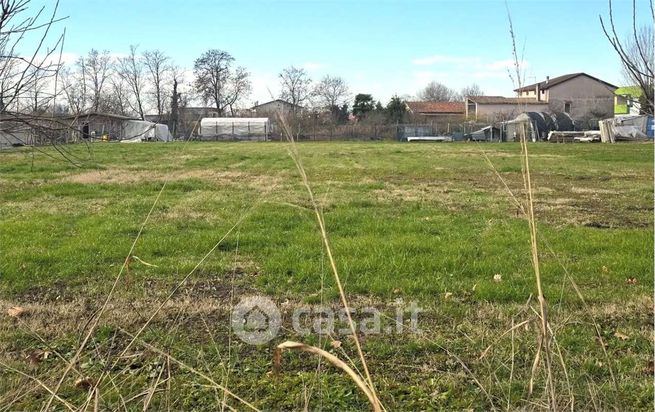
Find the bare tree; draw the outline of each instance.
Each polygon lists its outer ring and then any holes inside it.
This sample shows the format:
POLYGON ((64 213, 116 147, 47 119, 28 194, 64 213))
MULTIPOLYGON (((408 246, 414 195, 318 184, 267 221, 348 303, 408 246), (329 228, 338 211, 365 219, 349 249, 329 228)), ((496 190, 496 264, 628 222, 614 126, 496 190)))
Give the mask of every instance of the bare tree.
POLYGON ((20 106, 19 101, 25 98, 32 100, 28 94, 38 88, 48 79, 54 78, 57 74, 61 65, 54 61, 56 57, 56 51, 63 42, 63 34, 58 37, 54 44, 46 48, 45 44, 48 38, 53 25, 62 19, 56 17, 57 11, 57 3, 53 8, 49 16, 45 12, 45 6, 30 16, 25 14, 29 7, 30 0, 0 0, 0 113, 4 113, 9 109, 17 110, 20 106), (24 51, 18 52, 19 47, 26 36, 37 36, 34 49, 25 55, 24 51))
POLYGON ((239 68, 233 72, 232 65, 234 58, 226 51, 215 49, 211 49, 203 53, 200 57, 195 60, 193 67, 193 71, 195 75, 195 86, 200 96, 205 103, 213 102, 220 115, 224 114, 226 109, 231 107, 239 99, 240 87, 236 84, 243 82, 249 85, 248 74, 245 69, 239 68))
POLYGON ((468 96, 484 96, 484 92, 482 90, 477 84, 474 83, 469 86, 467 86, 461 89, 460 94, 460 98, 462 99, 468 96))
POLYGON ((117 72, 126 84, 130 90, 134 100, 128 100, 128 102, 132 108, 138 115, 142 119, 144 119, 143 94, 145 81, 144 70, 144 65, 141 57, 137 55, 137 46, 131 44, 129 55, 118 59, 117 66, 117 72))
POLYGON ((317 83, 314 89, 314 94, 318 100, 319 107, 330 109, 341 106, 343 104, 349 99, 350 95, 348 86, 345 80, 342 77, 326 75, 317 83))
POLYGON ((62 89, 66 100, 69 111, 76 114, 82 113, 85 109, 88 98, 86 90, 86 81, 85 83, 83 72, 75 71, 68 67, 64 67, 61 72, 60 75, 62 89))
POLYGON ((108 107, 107 111, 126 116, 130 114, 129 101, 129 96, 130 90, 123 78, 116 73, 110 77, 110 82, 111 89, 110 97, 107 98, 108 107))
POLYGON ((22 74, 23 70, 19 65, 19 61, 8 57, 2 57, 2 70, 0 80, 0 112, 4 112, 5 108, 9 109, 8 100, 17 93, 16 87, 16 79, 22 74))
POLYGON ((173 79, 173 86, 170 105, 171 109, 169 119, 169 128, 173 137, 177 136, 178 125, 179 119, 179 113, 180 95, 178 91, 178 81, 175 76, 173 79))
POLYGON ((158 115, 160 117, 164 114, 169 103, 166 97, 166 91, 170 82, 170 78, 172 67, 169 63, 171 59, 159 50, 153 50, 143 52, 143 61, 148 73, 147 78, 150 84, 152 99, 158 115))
POLYGON ((183 86, 185 78, 183 70, 176 66, 171 66, 172 92, 168 97, 170 98, 170 114, 168 120, 168 125, 172 135, 176 137, 181 133, 186 134, 183 125, 184 122, 182 118, 182 114, 180 109, 185 107, 187 97, 185 92, 184 96, 179 86, 183 86))
POLYGON ((461 99, 458 93, 452 89, 436 81, 431 81, 425 88, 418 92, 417 96, 419 100, 426 101, 457 101, 461 99))
POLYGON ((53 100, 53 95, 49 90, 50 83, 50 78, 39 73, 42 69, 36 66, 30 68, 28 72, 30 77, 33 77, 34 80, 30 83, 26 93, 27 94, 24 105, 26 113, 37 114, 42 114, 46 111, 53 100))
POLYGON ((26 108, 31 111, 32 104, 25 105, 20 102, 33 101, 35 94, 38 107, 41 97, 54 101, 56 94, 56 86, 51 92, 50 82, 56 79, 61 67, 61 47, 63 43, 64 33, 52 34, 55 24, 64 19, 57 17, 58 1, 52 7, 43 6, 32 11, 30 0, 0 0, 0 140, 12 143, 18 142, 24 144, 52 143, 54 148, 66 159, 73 164, 78 164, 55 144, 70 127, 41 113, 20 113, 20 108, 26 108))
POLYGON ((653 32, 653 25, 655 25, 655 11, 652 0, 649 1, 651 20, 650 24, 638 28, 636 20, 637 11, 636 0, 632 1, 632 21, 631 34, 627 39, 621 40, 617 33, 613 13, 613 6, 612 1, 608 0, 609 8, 609 17, 607 24, 603 17, 599 16, 601 26, 606 37, 618 55, 624 68, 624 72, 629 81, 638 86, 642 90, 641 107, 641 112, 653 115, 654 101, 654 62, 655 58, 653 32))
POLYGON ((281 87, 280 97, 293 105, 294 110, 298 107, 303 105, 312 95, 311 80, 305 69, 290 66, 290 67, 284 69, 279 75, 281 87))
POLYGON ((230 76, 226 97, 226 102, 232 116, 234 116, 236 107, 240 101, 251 93, 252 88, 250 80, 250 73, 243 67, 237 67, 234 72, 230 76))
POLYGON ((87 84, 88 95, 91 101, 91 109, 97 112, 101 103, 101 98, 105 84, 110 74, 110 67, 111 59, 108 51, 99 52, 93 48, 88 54, 86 58, 82 57, 78 58, 78 64, 84 75, 84 80, 87 84))

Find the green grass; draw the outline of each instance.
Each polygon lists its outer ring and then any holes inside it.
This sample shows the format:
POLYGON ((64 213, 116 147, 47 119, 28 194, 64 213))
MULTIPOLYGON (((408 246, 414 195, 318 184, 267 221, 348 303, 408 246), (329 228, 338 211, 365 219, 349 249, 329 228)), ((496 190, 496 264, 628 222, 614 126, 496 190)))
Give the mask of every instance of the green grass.
MULTIPOLYGON (((295 353, 285 353, 282 376, 270 376, 271 347, 289 337, 318 344, 317 336, 299 337, 287 329, 267 346, 254 347, 229 339, 229 295, 265 294, 289 308, 305 303, 338 302, 336 288, 327 264, 311 206, 286 146, 278 143, 131 144, 102 144, 68 147, 84 166, 76 169, 45 148, 55 159, 27 150, 0 151, 0 303, 35 307, 34 311, 63 326, 55 328, 36 314, 26 322, 66 354, 75 351, 81 315, 85 320, 101 304, 165 179, 170 179, 133 253, 152 267, 133 262, 126 280, 120 283, 115 311, 94 338, 101 351, 84 354, 90 375, 100 372, 122 327, 134 331, 160 300, 245 213, 247 217, 202 265, 175 301, 215 302, 218 309, 183 309, 157 318, 145 339, 221 380, 227 364, 232 371, 229 388, 262 408, 303 409, 303 384, 312 393, 310 407, 331 410, 362 408, 366 402, 349 380, 331 368, 316 377, 316 359, 295 353), (208 319, 214 341, 204 325, 208 319)), ((460 357, 490 394, 496 406, 529 407, 526 392, 535 345, 534 325, 516 332, 512 390, 509 394, 511 334, 496 340, 507 329, 533 315, 522 310, 535 288, 531 267, 527 224, 482 155, 483 149, 518 198, 523 198, 519 144, 495 144, 299 143, 302 160, 323 212, 333 251, 348 295, 356 307, 374 304, 392 313, 395 299, 415 300, 426 310, 418 318, 423 335, 366 336, 363 345, 383 402, 389 410, 448 408, 489 409, 488 400, 458 362, 443 349, 460 357), (487 358, 479 359, 480 352, 493 343, 495 348, 487 358)), ((653 150, 651 145, 578 145, 532 144, 530 148, 545 290, 579 410, 593 406, 651 409, 653 254, 653 150), (613 389, 607 363, 592 325, 598 321, 617 380, 618 392, 613 389), (582 290, 589 307, 581 305, 559 262, 563 263, 582 290), (557 255, 549 254, 545 241, 557 255)), ((23 352, 44 347, 27 327, 18 327, 8 318, 0 321, 0 357, 24 367, 23 352)), ((182 383, 197 378, 177 369, 172 379, 173 409, 214 408, 217 401, 212 389, 182 383)), ((145 350, 130 374, 114 371, 121 380, 126 375, 123 398, 140 393, 153 381, 148 375, 161 366, 161 358, 145 350)), ((34 372, 51 383, 65 364, 50 358, 34 372)), ((46 392, 41 390, 17 403, 19 409, 41 404, 46 392)), ((118 393, 107 385, 103 401, 108 409, 118 406, 118 393)), ((85 395, 69 384, 61 391, 74 403, 85 395)), ((0 388, 8 393, 26 382, 6 371, 13 379, 0 388)), ((568 393, 559 367, 561 402, 566 402, 568 393)), ((341 336, 346 351, 355 359, 352 342, 341 336)), ((164 407, 164 396, 157 395, 152 404, 164 407)), ((543 376, 537 376, 536 388, 543 387, 543 376)), ((284 324, 290 329, 289 309, 284 324)))

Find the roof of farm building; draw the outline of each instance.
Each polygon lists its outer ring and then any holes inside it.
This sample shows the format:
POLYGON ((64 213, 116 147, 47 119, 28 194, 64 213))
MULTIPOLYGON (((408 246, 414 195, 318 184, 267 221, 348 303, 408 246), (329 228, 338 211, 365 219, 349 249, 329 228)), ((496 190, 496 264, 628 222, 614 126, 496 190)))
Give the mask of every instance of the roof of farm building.
POLYGON ((535 100, 534 98, 518 98, 514 97, 512 98, 500 96, 467 96, 467 100, 473 101, 473 102, 481 104, 534 104, 543 105, 547 104, 547 102, 535 100))
MULTIPOLYGON (((260 107, 268 105, 274 103, 280 103, 284 105, 290 106, 294 106, 294 104, 291 103, 281 99, 276 99, 274 100, 258 104, 252 107, 251 109, 256 109, 260 107)), ((300 107, 302 106, 295 105, 296 107, 300 107)))
POLYGON ((615 89, 616 86, 595 77, 587 74, 583 72, 573 73, 551 78, 541 82, 528 85, 522 87, 514 90, 518 92, 521 91, 531 91, 536 89, 536 86, 538 86, 540 90, 545 90, 556 85, 560 84, 577 77, 581 76, 585 76, 597 81, 603 83, 608 86, 615 89))
POLYGON ((118 120, 140 120, 139 118, 127 116, 111 113, 98 112, 94 111, 82 113, 76 114, 70 114, 61 116, 62 119, 73 119, 95 117, 101 117, 110 118, 118 120))
POLYGON ((430 102, 416 101, 414 102, 405 102, 410 111, 414 113, 425 114, 464 114, 465 110, 464 102, 430 102))

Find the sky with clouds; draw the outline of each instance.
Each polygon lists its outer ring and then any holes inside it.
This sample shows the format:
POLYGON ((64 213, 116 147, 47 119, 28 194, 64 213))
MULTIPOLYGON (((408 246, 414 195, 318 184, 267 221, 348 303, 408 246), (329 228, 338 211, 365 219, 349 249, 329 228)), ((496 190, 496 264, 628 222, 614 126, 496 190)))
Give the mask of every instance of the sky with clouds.
MULTIPOLYGON (((194 60, 205 50, 215 48, 225 50, 250 71, 254 89, 249 101, 266 101, 279 92, 278 72, 291 65, 305 68, 315 81, 328 74, 341 76, 347 80, 352 94, 369 93, 384 103, 393 95, 411 96, 433 79, 457 90, 475 82, 489 95, 511 95, 513 86, 507 71, 512 64, 512 48, 505 2, 492 0, 476 1, 387 1, 294 1, 60 0, 59 15, 69 17, 59 25, 66 28, 65 60, 71 61, 93 48, 109 51, 117 55, 127 53, 131 44, 139 45, 140 50, 161 49, 173 58, 179 66, 191 68, 194 60)), ((526 80, 530 83, 572 72, 585 72, 617 85, 624 83, 619 62, 601 29, 599 15, 607 16, 608 6, 606 0, 534 1, 507 1, 513 22, 526 80)), ((632 22, 631 1, 614 0, 614 13, 619 33, 629 34, 632 22)), ((645 22, 650 11, 646 0, 637 1, 639 23, 645 22)), ((53 0, 32 0, 33 7, 43 4, 52 9, 53 0)))

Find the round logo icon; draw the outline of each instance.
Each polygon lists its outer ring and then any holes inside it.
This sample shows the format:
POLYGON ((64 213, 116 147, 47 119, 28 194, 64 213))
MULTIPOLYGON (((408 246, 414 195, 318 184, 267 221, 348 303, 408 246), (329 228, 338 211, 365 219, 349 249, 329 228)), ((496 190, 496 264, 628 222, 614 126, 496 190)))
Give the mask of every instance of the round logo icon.
POLYGON ((275 303, 270 298, 259 296, 245 297, 233 308, 232 315, 232 328, 235 334, 245 343, 258 345, 267 343, 276 336, 281 325, 281 315, 275 303))

